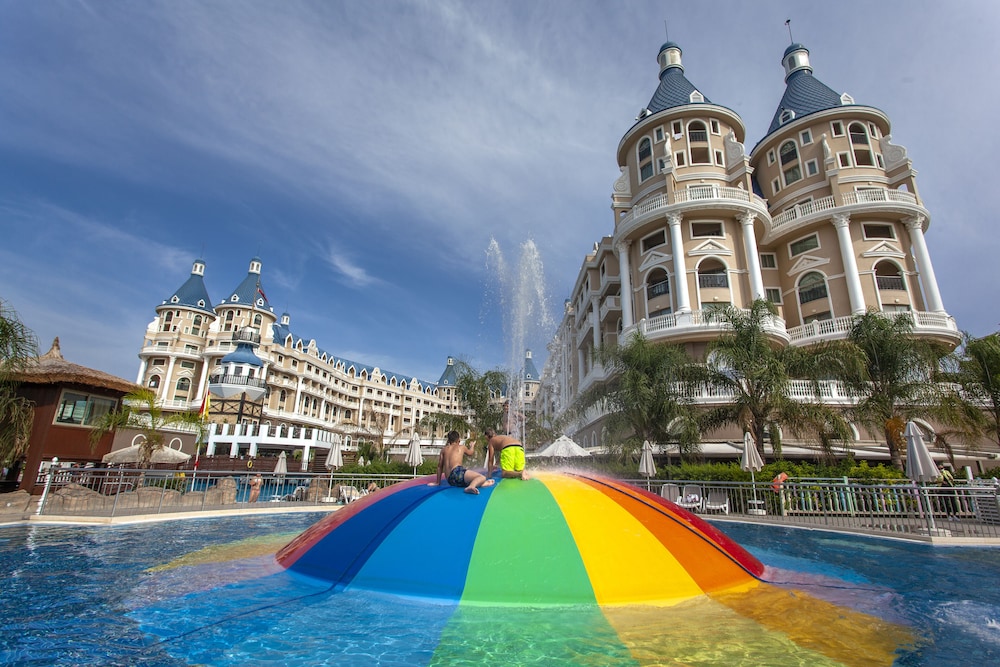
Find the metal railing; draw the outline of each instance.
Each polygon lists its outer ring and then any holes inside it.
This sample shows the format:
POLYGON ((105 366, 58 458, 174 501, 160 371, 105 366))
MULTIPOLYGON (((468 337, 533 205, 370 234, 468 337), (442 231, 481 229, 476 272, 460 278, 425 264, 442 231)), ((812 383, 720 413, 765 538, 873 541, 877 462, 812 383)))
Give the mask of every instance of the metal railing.
MULTIPOLYGON (((624 481, 657 494, 695 514, 924 540, 932 538, 1000 539, 1000 504, 997 486, 969 482, 952 487, 916 485, 911 482, 869 483, 845 479, 791 479, 782 482, 760 481, 755 483, 687 480, 633 479, 624 481)), ((45 488, 37 514, 55 516, 108 517, 257 508, 261 509, 323 507, 347 504, 367 494, 408 479, 411 475, 326 473, 283 474, 246 472, 119 469, 48 469, 38 477, 45 488)))
POLYGON ((277 474, 272 472, 176 470, 121 468, 51 468, 39 474, 38 483, 44 490, 38 509, 39 515, 109 517, 237 509, 291 507, 329 507, 333 504, 346 504, 363 496, 412 477, 408 475, 325 473, 295 473, 277 474))
MULTIPOLYGON (((698 514, 723 516, 775 523, 916 539, 943 538, 1000 538, 1000 505, 997 488, 991 485, 962 484, 952 487, 916 485, 909 481, 892 484, 874 484, 843 480, 826 480, 790 479, 778 484, 766 481, 756 483, 650 480, 648 489, 698 514)), ((629 480, 632 484, 645 488, 646 480, 629 480)))

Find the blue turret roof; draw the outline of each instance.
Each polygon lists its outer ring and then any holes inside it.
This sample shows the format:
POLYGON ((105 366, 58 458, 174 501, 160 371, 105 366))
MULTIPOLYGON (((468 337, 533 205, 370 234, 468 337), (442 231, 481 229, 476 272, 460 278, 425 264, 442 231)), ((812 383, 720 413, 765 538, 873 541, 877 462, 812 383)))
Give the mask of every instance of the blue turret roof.
POLYGON ((247 305, 254 305, 259 308, 269 310, 270 308, 267 298, 261 285, 260 276, 261 259, 255 256, 250 263, 250 268, 246 277, 223 301, 222 305, 240 304, 247 305))
POLYGON ((456 385, 458 377, 454 359, 449 356, 446 367, 438 381, 438 386, 450 386, 454 387, 456 385))
POLYGON ((213 314, 210 297, 204 283, 204 270, 205 264, 203 260, 197 258, 193 265, 191 274, 185 282, 173 295, 163 302, 164 305, 179 305, 201 310, 213 314))
POLYGON ((530 349, 526 354, 522 371, 524 380, 531 381, 539 381, 540 376, 534 363, 533 362, 530 349))
POLYGON ((795 119, 817 112, 842 106, 841 95, 821 82, 813 76, 813 71, 808 61, 808 51, 802 44, 794 43, 785 50, 782 61, 787 70, 792 66, 787 59, 791 53, 804 52, 801 61, 786 76, 786 89, 771 122, 765 138, 782 126, 782 115, 789 111, 793 113, 795 119))
POLYGON ((257 367, 263 367, 263 361, 255 354, 251 345, 244 343, 239 343, 234 351, 228 354, 221 359, 220 364, 227 364, 232 363, 241 364, 245 364, 257 367))
POLYGON ((661 46, 659 53, 659 58, 661 64, 660 83, 646 108, 653 114, 666 109, 696 103, 711 103, 709 99, 703 96, 703 102, 692 102, 690 95, 698 89, 684 76, 684 69, 680 61, 681 48, 675 43, 668 41, 661 46), (676 49, 676 61, 669 61, 662 53, 671 49, 676 49))

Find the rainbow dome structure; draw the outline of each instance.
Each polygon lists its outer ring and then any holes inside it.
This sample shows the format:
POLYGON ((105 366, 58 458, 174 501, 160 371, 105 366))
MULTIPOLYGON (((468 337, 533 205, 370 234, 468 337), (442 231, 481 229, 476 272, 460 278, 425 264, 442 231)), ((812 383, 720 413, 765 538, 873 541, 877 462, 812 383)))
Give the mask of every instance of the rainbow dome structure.
POLYGON ((713 526, 654 494, 605 478, 574 473, 539 473, 531 481, 505 480, 475 496, 447 486, 427 486, 428 477, 397 485, 358 501, 318 522, 279 552, 277 562, 291 571, 335 584, 339 589, 362 589, 402 595, 493 605, 597 604, 602 605, 653 604, 668 605, 703 595, 754 588, 764 570, 760 562, 713 526))

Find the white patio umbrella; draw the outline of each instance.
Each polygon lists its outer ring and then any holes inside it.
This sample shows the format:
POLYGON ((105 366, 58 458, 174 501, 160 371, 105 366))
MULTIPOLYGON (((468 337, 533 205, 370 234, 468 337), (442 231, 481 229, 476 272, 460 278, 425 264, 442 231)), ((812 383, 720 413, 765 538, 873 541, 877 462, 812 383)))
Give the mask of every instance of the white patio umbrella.
POLYGON ((326 468, 332 470, 338 469, 343 466, 343 458, 341 448, 341 442, 338 436, 331 445, 325 463, 326 468))
POLYGON ((416 475, 416 468, 420 466, 424 461, 421 449, 420 437, 414 432, 411 437, 408 450, 406 455, 405 462, 413 467, 413 474, 416 475))
POLYGON ((755 477, 755 472, 760 471, 764 464, 762 459, 749 432, 744 432, 743 449, 741 459, 741 470, 751 472, 753 501, 752 506, 748 511, 749 514, 763 514, 764 510, 760 508, 756 492, 755 477))
MULTIPOLYGON (((141 456, 141 445, 134 445, 110 452, 102 457, 102 462, 111 464, 138 463, 141 456)), ((160 464, 176 464, 183 463, 189 460, 191 456, 180 451, 169 447, 160 447, 152 451, 150 462, 160 464)))
POLYGON ((647 491, 650 487, 649 479, 656 474, 656 467, 653 458, 652 445, 647 439, 643 444, 639 467, 639 474, 647 478, 647 491))
POLYGON ((910 421, 906 425, 904 433, 907 444, 906 474, 908 478, 916 482, 929 482, 937 480, 939 473, 937 465, 932 458, 920 431, 914 422, 910 421))
POLYGON ((589 457, 591 456, 590 452, 580 446, 571 439, 565 435, 562 435, 553 442, 542 449, 529 455, 529 457, 536 458, 566 458, 589 457))
POLYGON ((287 474, 287 456, 285 451, 281 451, 279 455, 273 472, 277 475, 283 475, 287 474))
MULTIPOLYGON (((939 474, 937 466, 930 454, 922 435, 919 429, 914 422, 908 421, 905 427, 904 434, 907 444, 906 474, 916 485, 922 482, 930 482, 936 480, 939 474)), ((927 506, 927 516, 929 520, 929 527, 933 535, 936 530, 933 513, 929 500, 926 495, 926 489, 920 489, 918 497, 922 505, 927 506)))

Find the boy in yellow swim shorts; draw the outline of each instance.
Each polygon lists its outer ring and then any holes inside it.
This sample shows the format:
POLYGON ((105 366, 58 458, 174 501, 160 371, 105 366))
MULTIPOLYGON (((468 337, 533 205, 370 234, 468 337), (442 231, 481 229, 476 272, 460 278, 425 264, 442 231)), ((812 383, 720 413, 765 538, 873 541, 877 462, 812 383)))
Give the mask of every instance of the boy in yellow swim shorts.
POLYGON ((503 478, 518 478, 526 481, 529 477, 525 469, 525 456, 523 444, 509 436, 497 435, 493 428, 488 428, 483 432, 488 441, 487 452, 487 476, 491 475, 494 468, 498 463, 503 478))

